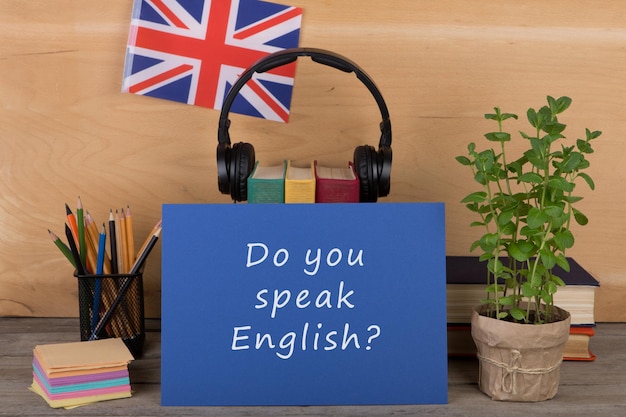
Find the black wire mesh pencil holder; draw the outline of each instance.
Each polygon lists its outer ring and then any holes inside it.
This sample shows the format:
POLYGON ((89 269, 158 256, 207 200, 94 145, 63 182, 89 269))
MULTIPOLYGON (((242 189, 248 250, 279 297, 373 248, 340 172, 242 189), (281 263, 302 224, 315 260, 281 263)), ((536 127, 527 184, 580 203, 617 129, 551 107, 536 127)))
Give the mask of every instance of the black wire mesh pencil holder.
POLYGON ((135 358, 141 357, 145 338, 143 280, 142 272, 134 274, 118 274, 84 275, 74 274, 78 281, 79 315, 81 341, 93 340, 118 337, 122 339, 135 358))

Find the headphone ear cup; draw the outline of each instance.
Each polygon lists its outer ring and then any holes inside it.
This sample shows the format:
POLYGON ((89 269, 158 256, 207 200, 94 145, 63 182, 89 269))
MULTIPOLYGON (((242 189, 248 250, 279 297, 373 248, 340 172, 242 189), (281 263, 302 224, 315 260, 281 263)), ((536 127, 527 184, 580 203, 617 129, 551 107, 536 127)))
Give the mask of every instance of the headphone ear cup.
POLYGON ((387 196, 390 191, 390 177, 392 161, 392 150, 390 146, 381 146, 377 153, 378 185, 378 196, 383 197, 387 196))
POLYGON ((378 172, 374 164, 376 160, 376 150, 371 146, 366 145, 357 147, 354 152, 354 164, 360 184, 360 202, 376 202, 378 194, 377 193, 378 172))
POLYGON ((233 146, 231 153, 231 162, 230 166, 232 171, 230 177, 230 190, 231 196, 234 201, 243 201, 247 200, 247 179, 253 169, 255 162, 255 153, 254 148, 250 143, 239 142, 233 146))
POLYGON ((219 143, 217 149, 217 161, 218 183, 218 187, 220 192, 224 194, 230 194, 231 190, 229 174, 230 168, 230 155, 232 150, 229 144, 225 144, 219 143))

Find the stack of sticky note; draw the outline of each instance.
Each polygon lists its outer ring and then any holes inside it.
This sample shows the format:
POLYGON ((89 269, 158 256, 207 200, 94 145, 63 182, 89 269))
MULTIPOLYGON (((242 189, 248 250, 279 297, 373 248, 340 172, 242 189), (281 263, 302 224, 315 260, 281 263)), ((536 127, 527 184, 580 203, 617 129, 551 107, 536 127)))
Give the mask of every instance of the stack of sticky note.
POLYGON ((33 367, 33 382, 30 388, 46 400, 52 408, 70 408, 101 401, 130 397, 131 391, 128 364, 134 359, 121 338, 111 338, 91 341, 55 344, 39 345, 34 348, 33 367))

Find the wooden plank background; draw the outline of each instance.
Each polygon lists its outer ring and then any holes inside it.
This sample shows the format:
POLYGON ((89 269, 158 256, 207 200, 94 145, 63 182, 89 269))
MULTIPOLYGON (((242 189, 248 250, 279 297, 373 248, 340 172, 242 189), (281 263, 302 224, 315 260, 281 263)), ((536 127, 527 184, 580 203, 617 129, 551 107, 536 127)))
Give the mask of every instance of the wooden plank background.
MULTIPOLYGON (((495 106, 523 115, 528 107, 542 105, 546 95, 569 95, 575 102, 565 118, 570 138, 583 136, 585 127, 605 132, 591 158, 596 192, 580 191, 586 198, 580 208, 590 217, 590 225, 576 229, 577 245, 570 253, 602 283, 597 295, 597 321, 625 321, 626 257, 621 254, 626 222, 624 183, 620 161, 626 153, 625 84, 626 52, 626 8, 621 2, 576 0, 430 1, 395 0, 386 7, 360 0, 290 1, 304 8, 301 46, 324 48, 345 55, 363 67, 376 82, 388 104, 392 119, 394 156, 391 195, 381 201, 442 201, 446 203, 448 255, 464 255, 478 233, 467 226, 473 218, 458 201, 474 186, 466 170, 454 161, 470 141, 481 141, 482 134, 493 127, 481 117, 495 106)), ((135 239, 141 241, 159 218, 162 203, 229 203, 228 197, 217 192, 215 158, 218 111, 120 93, 132 1, 89 2, 72 0, 0 0, 0 316, 76 316, 77 290, 71 267, 48 238, 47 228, 62 234, 66 202, 75 207, 78 195, 98 222, 105 220, 110 210, 131 205, 135 222, 135 239)), ((368 92, 354 77, 301 59, 298 64, 290 124, 285 125, 233 115, 231 137, 253 143, 259 160, 269 163, 287 158, 340 164, 351 158, 355 146, 378 143, 379 113, 368 92)), ((156 247, 145 274, 147 316, 160 316, 160 247, 156 247)))

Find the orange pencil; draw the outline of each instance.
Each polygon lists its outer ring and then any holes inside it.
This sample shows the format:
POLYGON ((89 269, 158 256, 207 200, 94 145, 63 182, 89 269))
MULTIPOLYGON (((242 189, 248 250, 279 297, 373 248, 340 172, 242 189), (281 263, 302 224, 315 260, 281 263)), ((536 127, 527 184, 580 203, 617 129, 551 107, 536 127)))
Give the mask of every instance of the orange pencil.
POLYGON ((76 217, 75 217, 67 203, 65 205, 66 209, 66 213, 69 227, 74 238, 74 240, 77 245, 77 249, 80 250, 79 244, 79 240, 78 227, 76 217))
POLYGON ((122 268, 123 273, 128 273, 129 263, 128 246, 127 233, 126 218, 125 213, 123 207, 120 212, 120 224, 122 253, 123 269, 122 268))
MULTIPOLYGON (((143 252, 145 248, 149 243, 152 237, 157 231, 158 230, 162 228, 162 220, 161 218, 153 228, 140 248, 137 253, 137 257, 143 252)), ((136 264, 136 259, 135 262, 136 264)))
POLYGON ((133 226, 133 222, 129 205, 128 205, 126 209, 126 216, 125 214, 126 222, 126 227, 127 249, 127 255, 128 253, 127 264, 129 266, 133 264, 135 260, 134 233, 133 226))

